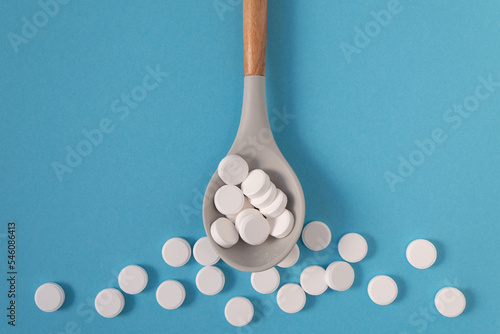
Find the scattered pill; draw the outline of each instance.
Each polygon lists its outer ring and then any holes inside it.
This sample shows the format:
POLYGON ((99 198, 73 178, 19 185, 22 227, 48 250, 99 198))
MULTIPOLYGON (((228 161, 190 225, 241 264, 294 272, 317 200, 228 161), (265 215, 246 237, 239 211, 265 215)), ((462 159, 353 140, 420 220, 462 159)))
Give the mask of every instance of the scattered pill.
POLYGON ((239 212, 235 219, 235 226, 237 231, 239 231, 239 226, 240 226, 243 219, 244 218, 249 215, 254 214, 261 215, 259 211, 252 207, 252 208, 245 209, 239 212))
POLYGON ((123 294, 118 290, 114 288, 108 288, 103 290, 96 296, 95 303, 95 307, 97 312, 102 316, 106 318, 111 318, 115 317, 120 314, 123 309, 125 304, 125 300, 123 294))
POLYGON ((216 207, 219 212, 225 215, 233 215, 238 213, 244 207, 245 199, 241 189, 236 186, 232 185, 224 185, 216 191, 214 198, 214 203, 216 207))
POLYGON ((295 244, 290 252, 277 266, 281 267, 282 268, 287 268, 291 267, 296 264, 300 256, 300 252, 299 248, 297 244, 295 244))
POLYGON ((141 267, 137 265, 129 265, 121 270, 119 274, 118 279, 119 285, 122 291, 128 294, 137 294, 143 291, 147 285, 148 281, 148 276, 146 271, 141 267))
POLYGON ((465 297, 461 291, 453 287, 445 287, 438 291, 435 297, 435 304, 436 308, 443 316, 450 317, 456 317, 460 315, 464 310, 466 306, 466 301, 465 297))
POLYGON ((367 243, 365 239, 360 235, 356 233, 348 233, 343 236, 340 240, 338 244, 338 250, 340 255, 344 260, 348 262, 355 263, 360 261, 366 256, 368 249, 367 243))
POLYGON ((39 309, 45 312, 53 312, 59 309, 63 304, 65 300, 65 295, 64 291, 61 286, 55 283, 50 282, 42 285, 36 290, 35 295, 35 303, 39 309))
POLYGON ((162 249, 162 254, 164 261, 168 264, 173 267, 178 267, 182 266, 188 262, 191 256, 191 248, 189 244, 185 239, 176 237, 168 240, 164 245, 162 249))
POLYGON ((354 271, 352 267, 349 263, 342 261, 333 261, 327 268, 325 272, 325 279, 328 286, 332 289, 338 291, 345 291, 351 287, 354 281, 355 275, 354 271))
POLYGON ((308 267, 303 270, 300 276, 300 284, 305 292, 311 295, 320 295, 325 292, 328 287, 327 283, 325 279, 325 269, 317 265, 313 265, 308 267))
POLYGON ((287 236, 292 230, 294 226, 294 216, 290 211, 285 209, 282 214, 281 214, 275 218, 267 218, 270 226, 270 235, 276 238, 283 238, 287 236))
POLYGON ((225 308, 225 316, 228 322, 232 325, 237 327, 241 327, 246 325, 251 322, 254 314, 254 309, 253 305, 247 298, 243 297, 234 297, 228 301, 225 308))
POLYGON ((236 244, 239 240, 239 236, 233 223, 229 219, 225 218, 220 218, 212 223, 210 231, 212 237, 217 244, 221 247, 225 248, 229 248, 236 244))
POLYGON ((284 211, 287 204, 287 197, 285 193, 279 189, 278 188, 277 193, 275 198, 271 203, 271 204, 267 206, 260 209, 260 212, 265 216, 269 218, 275 218, 281 214, 284 211))
POLYGON ((280 277, 279 273, 277 269, 273 267, 267 270, 260 272, 252 273, 251 278, 251 284, 256 291, 262 294, 268 294, 274 292, 278 288, 280 281, 280 277))
POLYGON ((197 241, 193 247, 193 255, 196 261, 200 264, 204 266, 208 266, 216 264, 220 258, 210 243, 207 237, 202 237, 197 241))
POLYGON ((248 174, 249 168, 247 162, 241 157, 237 155, 229 155, 222 159, 218 166, 218 174, 222 181, 230 185, 237 185, 244 181, 248 174))
POLYGON ((398 287, 395 281, 391 277, 384 275, 378 275, 371 279, 368 285, 368 293, 371 300, 375 303, 379 305, 387 305, 393 302, 396 298, 398 294, 398 287))
POLYGON ((156 293, 156 298, 159 305, 164 308, 170 310, 176 309, 181 306, 185 299, 186 292, 183 285, 179 282, 175 280, 167 280, 162 283, 158 286, 156 293))
POLYGON ((325 223, 318 221, 314 221, 307 224, 304 228, 302 232, 302 240, 305 246, 311 250, 315 251, 319 251, 325 249, 329 244, 331 240, 331 232, 329 228, 325 223))
POLYGON ((250 172, 245 180, 241 183, 241 189, 245 195, 251 199, 254 199, 263 196, 267 191, 271 184, 269 176, 261 169, 255 169, 250 172))
POLYGON ((278 306, 286 313, 296 313, 300 311, 305 306, 306 300, 306 296, 304 290, 297 284, 293 283, 289 283, 284 285, 278 290, 277 299, 278 306))
POLYGON ((435 247, 430 241, 423 239, 418 239, 411 242, 408 246, 406 252, 406 256, 409 263, 414 267, 418 269, 424 269, 428 268, 433 265, 437 257, 437 252, 435 247))
POLYGON ((218 293, 223 289, 225 282, 225 276, 221 269, 213 266, 207 266, 198 271, 196 278, 196 284, 199 291, 206 295, 214 295, 218 293))
POLYGON ((277 194, 277 189, 275 185, 271 181, 269 189, 265 192, 265 194, 260 197, 255 198, 250 200, 251 205, 260 209, 269 205, 273 202, 277 194))
POLYGON ((269 234, 269 224, 267 220, 260 214, 251 214, 242 219, 241 223, 239 225, 238 230, 243 241, 251 245, 259 245, 263 243, 268 238, 269 234))

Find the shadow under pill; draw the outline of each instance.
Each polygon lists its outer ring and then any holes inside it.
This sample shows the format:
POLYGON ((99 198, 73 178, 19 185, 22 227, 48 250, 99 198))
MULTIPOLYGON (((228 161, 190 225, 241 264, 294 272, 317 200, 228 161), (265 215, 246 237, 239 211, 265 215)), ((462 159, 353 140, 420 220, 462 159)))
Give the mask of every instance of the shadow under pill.
POLYGON ((125 300, 125 304, 123 309, 121 313, 119 314, 123 314, 125 315, 132 311, 135 305, 135 295, 131 295, 124 293, 123 294, 125 300))
POLYGON ((303 307, 302 311, 305 311, 313 308, 315 303, 316 303, 316 298, 321 296, 318 296, 310 295, 306 293, 306 302, 304 307, 303 307))
POLYGON ((398 294, 394 302, 395 303, 396 303, 403 299, 405 296, 407 292, 407 286, 405 282, 400 276, 396 275, 387 275, 394 279, 395 283, 396 282, 398 289, 398 294))
POLYGON ((147 272, 148 278, 148 282, 143 292, 148 292, 154 290, 156 290, 159 284, 159 278, 158 273, 154 267, 148 265, 138 264, 147 272))
POLYGON ((229 290, 233 288, 235 284, 235 279, 233 271, 234 270, 221 260, 218 260, 220 261, 213 266, 215 266, 222 270, 224 274, 225 280, 224 286, 221 292, 229 290))
POLYGON ((194 284, 187 280, 176 279, 184 286, 185 292, 186 294, 185 299, 181 307, 184 306, 188 306, 192 304, 196 298, 196 296, 199 292, 194 284))
POLYGON ((362 260, 366 260, 371 258, 375 255, 377 247, 375 240, 372 236, 364 233, 360 233, 365 239, 367 243, 368 250, 366 255, 364 259, 362 260))
POLYGON ((64 291, 64 293, 65 297, 64 302, 61 307, 60 310, 63 310, 70 307, 74 302, 75 296, 75 292, 74 290, 69 284, 65 283, 58 283, 60 282, 56 283, 59 284, 64 291))
POLYGON ((363 281, 363 272, 361 268, 361 266, 356 263, 350 263, 354 270, 354 281, 350 289, 355 288, 357 288, 361 286, 363 281))
POLYGON ((440 241, 434 240, 428 240, 435 246, 437 254, 436 260, 431 268, 440 264, 444 261, 446 253, 443 245, 440 241))
POLYGON ((466 305, 464 310, 462 314, 466 314, 470 313, 474 309, 476 302, 474 294, 468 289, 459 289, 463 294, 466 300, 466 305))

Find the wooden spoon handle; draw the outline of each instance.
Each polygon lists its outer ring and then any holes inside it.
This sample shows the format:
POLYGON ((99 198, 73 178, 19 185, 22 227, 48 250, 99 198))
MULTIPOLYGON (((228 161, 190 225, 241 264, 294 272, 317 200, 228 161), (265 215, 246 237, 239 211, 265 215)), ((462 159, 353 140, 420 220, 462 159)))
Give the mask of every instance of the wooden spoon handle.
POLYGON ((245 76, 254 75, 265 76, 266 49, 267 27, 267 10, 268 0, 243 0, 243 31, 244 53, 244 70, 245 76))

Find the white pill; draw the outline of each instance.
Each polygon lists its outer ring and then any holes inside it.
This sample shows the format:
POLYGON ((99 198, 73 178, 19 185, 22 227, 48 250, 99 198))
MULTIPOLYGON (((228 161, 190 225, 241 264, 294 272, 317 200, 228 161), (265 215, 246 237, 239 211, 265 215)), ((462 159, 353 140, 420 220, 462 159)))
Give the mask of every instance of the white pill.
POLYGON ((243 210, 239 212, 235 219, 234 223, 235 223, 236 230, 239 231, 239 228, 243 220, 243 218, 247 217, 247 216, 252 214, 261 215, 261 214, 259 211, 252 207, 253 208, 248 208, 243 210))
POLYGON ((42 285, 36 290, 34 299, 36 304, 39 309, 45 312, 53 312, 59 309, 63 304, 65 300, 65 295, 64 291, 61 286, 55 283, 50 282, 42 285))
POLYGON ((193 248, 193 255, 196 261, 200 264, 204 266, 208 266, 216 264, 220 258, 210 243, 207 237, 201 237, 195 244, 193 248))
POLYGON ((343 236, 340 240, 338 244, 338 250, 340 255, 344 260, 348 262, 355 263, 360 261, 366 256, 368 249, 367 243, 365 239, 360 235, 356 233, 348 233, 343 236))
POLYGON ((300 284, 305 292, 311 295, 320 295, 326 291, 328 287, 325 278, 325 269, 317 265, 313 265, 308 267, 303 270, 300 276, 300 284))
POLYGON ((408 246, 406 252, 406 256, 409 263, 414 267, 418 269, 424 269, 428 268, 433 265, 437 257, 437 252, 435 247, 430 241, 423 239, 418 239, 411 242, 408 246))
POLYGON ((125 300, 123 294, 118 290, 114 288, 108 288, 103 290, 96 296, 95 301, 95 307, 97 312, 102 316, 106 318, 111 318, 115 317, 120 314, 123 309, 125 304, 125 300))
POLYGON ((266 193, 269 188, 271 183, 269 177, 263 170, 259 169, 255 169, 250 172, 245 180, 241 183, 241 188, 244 194, 251 199, 257 198, 262 196, 266 193))
POLYGON ((167 280, 160 284, 156 291, 156 298, 159 305, 164 308, 170 310, 176 309, 182 305, 185 299, 186 294, 184 286, 179 282, 175 280, 167 280))
POLYGON ((314 221, 309 223, 303 228, 302 235, 302 240, 305 246, 310 249, 314 251, 319 251, 325 249, 329 244, 331 240, 331 232, 329 228, 325 223, 318 221, 314 221))
POLYGON ((237 215, 241 212, 247 209, 255 209, 250 203, 248 199, 248 198, 245 197, 244 204, 241 210, 236 214, 226 215, 226 217, 234 223, 235 223, 237 215))
POLYGON ((234 297, 228 301, 225 308, 225 316, 228 322, 232 325, 237 327, 241 327, 246 325, 251 322, 254 314, 254 309, 253 305, 247 298, 243 297, 234 297))
POLYGON ((288 268, 291 267, 296 264, 300 256, 300 252, 299 248, 297 244, 295 244, 290 252, 277 266, 284 268, 288 268))
POLYGON ((280 215, 284 211, 287 204, 287 196, 279 189, 278 188, 277 193, 275 198, 271 204, 265 207, 260 209, 260 212, 264 215, 269 218, 275 218, 280 215))
POLYGON ((262 294, 268 294, 274 292, 278 288, 280 281, 280 277, 279 273, 277 269, 273 267, 267 270, 260 272, 252 273, 251 278, 251 284, 256 291, 262 294))
POLYGON ((219 163, 218 170, 218 174, 222 181, 230 185, 237 185, 244 181, 248 174, 249 168, 247 162, 241 157, 237 155, 228 155, 219 163))
POLYGON ((296 313, 300 311, 305 306, 306 300, 306 296, 304 290, 297 284, 293 283, 289 283, 282 286, 279 290, 277 296, 277 301, 278 305, 284 312, 289 313, 296 313))
POLYGON ((267 218, 270 226, 270 235, 276 238, 283 238, 287 236, 292 230, 294 226, 294 216, 290 211, 285 209, 282 214, 281 214, 275 218, 267 218))
POLYGON ((266 192, 260 197, 255 198, 250 200, 251 205, 260 209, 269 205, 273 202, 277 194, 277 188, 271 181, 270 186, 266 192))
POLYGON ((398 287, 395 281, 391 277, 384 275, 378 275, 371 279, 368 285, 368 293, 371 300, 375 303, 379 305, 387 305, 393 302, 396 298, 398 294, 398 287))
POLYGON ((141 267, 137 265, 129 265, 121 270, 118 277, 119 287, 120 285, 121 290, 128 294, 137 294, 143 291, 147 285, 148 281, 148 276, 146 271, 141 267))
POLYGON ((349 263, 342 261, 333 261, 327 268, 325 272, 325 279, 328 286, 332 289, 338 291, 345 291, 351 287, 354 281, 355 275, 354 271, 352 267, 349 263))
POLYGON ((450 317, 456 317, 460 315, 464 310, 466 306, 466 301, 465 297, 461 291, 453 287, 445 287, 438 291, 435 297, 435 305, 437 309, 443 316, 450 317))
POLYGON ((218 293, 223 289, 225 282, 225 276, 223 272, 219 268, 212 266, 206 266, 199 271, 196 277, 196 284, 199 291, 206 295, 214 295, 218 293))
POLYGON ((185 239, 176 237, 168 240, 164 245, 162 249, 162 255, 165 262, 171 266, 178 267, 182 266, 188 262, 191 256, 191 248, 189 244, 185 239))
POLYGON ((243 208, 245 200, 244 196, 240 188, 236 186, 232 185, 224 185, 216 191, 214 198, 214 203, 216 207, 219 212, 225 215, 232 215, 236 214, 243 208))
POLYGON ((221 247, 225 248, 229 248, 236 244, 239 240, 239 236, 233 223, 229 219, 225 218, 220 218, 212 223, 210 231, 212 237, 217 244, 221 247))
POLYGON ((240 224, 238 230, 242 239, 247 243, 251 245, 259 245, 263 243, 268 238, 269 234, 269 224, 267 220, 260 214, 251 214, 242 219, 240 224))

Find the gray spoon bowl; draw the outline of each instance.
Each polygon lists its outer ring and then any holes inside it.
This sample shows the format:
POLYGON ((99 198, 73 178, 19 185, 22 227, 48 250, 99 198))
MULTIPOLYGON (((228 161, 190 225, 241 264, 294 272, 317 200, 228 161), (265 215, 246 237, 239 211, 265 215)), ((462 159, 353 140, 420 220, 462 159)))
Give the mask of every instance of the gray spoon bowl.
POLYGON ((274 267, 288 255, 300 236, 303 226, 305 214, 305 201, 302 188, 296 175, 280 151, 273 137, 269 122, 266 103, 265 84, 265 77, 257 75, 245 76, 242 115, 236 138, 228 154, 238 154, 246 160, 251 170, 259 168, 265 171, 269 175, 272 182, 288 196, 287 208, 294 215, 295 221, 293 229, 289 235, 282 239, 278 239, 271 236, 261 245, 254 246, 247 244, 240 238, 237 244, 230 248, 223 248, 217 245, 210 233, 211 224, 223 215, 216 210, 214 203, 214 194, 224 184, 216 171, 207 186, 203 202, 203 221, 206 234, 212 245, 223 261, 235 269, 247 272, 259 272, 274 267))

